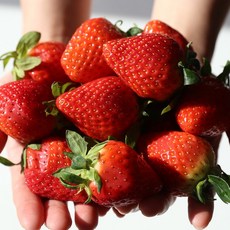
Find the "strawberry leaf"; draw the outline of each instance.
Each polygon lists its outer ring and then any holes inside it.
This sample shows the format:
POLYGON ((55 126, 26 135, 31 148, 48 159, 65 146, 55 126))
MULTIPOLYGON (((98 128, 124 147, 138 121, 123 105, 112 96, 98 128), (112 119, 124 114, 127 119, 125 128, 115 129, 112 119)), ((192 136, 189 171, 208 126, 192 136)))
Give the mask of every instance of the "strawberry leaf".
POLYGON ((222 73, 221 73, 217 76, 217 80, 218 79, 223 82, 226 86, 230 87, 230 75, 229 77, 230 71, 230 61, 228 60, 225 65, 223 69, 222 73))
POLYGON ((205 203, 206 199, 204 192, 204 188, 206 187, 207 183, 207 179, 200 181, 196 186, 195 191, 196 189, 196 196, 201 203, 205 203))
POLYGON ((41 37, 41 34, 38 32, 34 31, 30 31, 22 36, 18 43, 17 48, 16 46, 16 51, 18 55, 19 58, 26 56, 28 51, 36 45, 39 41, 41 37))
POLYGON ((7 158, 0 156, 0 163, 6 166, 11 166, 18 165, 14 163, 7 159, 7 158))
POLYGON ((53 174, 56 177, 62 180, 63 183, 65 183, 65 186, 69 188, 70 185, 72 189, 77 186, 75 185, 84 184, 86 183, 86 179, 83 178, 75 173, 70 172, 68 169, 69 168, 64 168, 60 170, 59 170, 53 174))
POLYGON ((75 83, 71 82, 66 82, 65 84, 61 84, 58 82, 54 82, 51 86, 53 96, 56 98, 62 94, 75 88, 75 83))
POLYGON ((74 169, 88 169, 89 167, 89 163, 90 165, 91 161, 87 161, 87 159, 85 158, 80 154, 77 155, 72 158, 72 163, 71 167, 74 169))
POLYGON ((142 29, 135 25, 136 26, 134 26, 127 30, 126 35, 128 37, 135 36, 142 33, 144 31, 142 29))
POLYGON ((165 108, 162 109, 161 115, 162 115, 172 110, 173 107, 172 104, 168 104, 165 108))
POLYGON ((188 68, 183 67, 184 84, 185 85, 190 85, 195 84, 200 81, 200 78, 197 72, 195 72, 195 71, 188 68))
POLYGON ((214 175, 208 175, 208 182, 213 185, 214 188, 216 192, 221 199, 224 203, 230 203, 230 187, 228 183, 222 178, 218 176, 214 175))
POLYGON ((24 71, 16 66, 15 65, 12 71, 12 74, 15 80, 19 79, 24 77, 25 73, 24 71))
POLYGON ((84 156, 85 156, 87 152, 87 148, 88 144, 83 137, 76 132, 69 130, 67 130, 66 133, 66 140, 69 147, 75 155, 76 154, 80 154, 84 156))
POLYGON ((11 58, 15 59, 17 57, 17 53, 15 51, 11 51, 9 52, 8 52, 0 56, 0 60, 3 61, 3 68, 5 68, 9 62, 11 58))
POLYGON ((207 76, 211 75, 212 71, 212 69, 209 61, 205 58, 203 58, 203 65, 200 70, 201 76, 207 76))
POLYGON ((108 141, 104 141, 104 142, 99 143, 92 147, 89 151, 87 155, 87 158, 91 160, 92 162, 92 166, 94 166, 97 162, 99 155, 100 150, 103 149, 107 142, 108 141))
POLYGON ((29 57, 28 52, 31 48, 33 48, 39 41, 41 36, 40 32, 32 31, 27 33, 22 36, 18 43, 15 51, 8 52, 0 56, 0 60, 2 60, 4 68, 5 68, 11 58, 14 59, 13 66, 12 74, 13 74, 15 80, 17 80, 24 77, 24 71, 33 69, 34 67, 39 65, 41 62, 40 58, 36 57, 29 57))
POLYGON ((89 182, 93 181, 96 185, 99 192, 101 189, 102 183, 100 177, 98 173, 94 167, 97 162, 100 150, 104 147, 107 142, 98 143, 91 148, 87 155, 88 147, 88 143, 84 140, 86 139, 74 131, 68 130, 66 132, 66 137, 67 143, 70 148, 74 154, 73 156, 68 155, 72 161, 71 167, 68 167, 55 172, 54 176, 55 176, 61 179, 62 183, 67 183, 66 186, 69 184, 81 184, 78 186, 83 186, 84 189, 89 196, 91 196, 91 192, 89 188, 87 189, 89 182))
POLYGON ((20 59, 16 59, 15 62, 15 66, 20 69, 24 71, 30 70, 37 66, 41 63, 41 59, 38 57, 31 57, 27 56, 29 57, 24 57, 20 59))
POLYGON ((30 144, 26 147, 29 148, 30 148, 34 150, 39 150, 41 148, 41 144, 30 144))
POLYGON ((100 192, 102 187, 102 182, 100 177, 98 173, 95 169, 91 169, 90 171, 89 169, 89 177, 90 181, 92 181, 96 184, 97 190, 100 194, 100 192))
POLYGON ((134 148, 136 144, 136 142, 138 138, 140 135, 140 133, 141 125, 139 121, 136 122, 128 129, 126 134, 125 137, 125 143, 131 147, 132 148, 134 148))

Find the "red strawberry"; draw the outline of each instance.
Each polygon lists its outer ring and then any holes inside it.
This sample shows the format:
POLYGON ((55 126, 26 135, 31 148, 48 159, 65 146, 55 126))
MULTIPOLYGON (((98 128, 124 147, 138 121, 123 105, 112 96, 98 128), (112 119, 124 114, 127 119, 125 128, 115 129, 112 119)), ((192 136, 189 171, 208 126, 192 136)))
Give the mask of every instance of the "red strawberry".
POLYGON ((180 46, 181 48, 184 52, 185 53, 187 48, 188 42, 184 36, 178 31, 162 21, 158 20, 151 20, 146 24, 144 28, 143 33, 158 33, 169 36, 170 37, 176 41, 180 46))
POLYGON ((0 153, 1 153, 5 146, 7 139, 7 135, 3 132, 0 130, 0 153))
POLYGON ((62 65, 66 73, 72 81, 77 82, 85 83, 97 78, 102 77, 113 74, 113 72, 104 59, 102 55, 102 50, 103 44, 110 40, 116 39, 120 38, 124 36, 122 32, 114 25, 105 18, 94 18, 86 21, 77 29, 68 43, 61 60, 62 65))
POLYGON ((98 140, 106 140, 109 136, 113 136, 119 139, 126 131, 138 118, 139 109, 136 96, 128 86, 127 87, 119 77, 109 76, 108 77, 100 78, 84 84, 77 88, 61 95, 57 98, 56 103, 57 108, 81 130, 84 134, 89 136, 98 140))
POLYGON ((29 51, 28 56, 35 57, 37 57, 41 59, 41 63, 33 69, 26 71, 26 76, 30 76, 32 78, 37 81, 44 81, 48 83, 59 82, 65 82, 70 81, 70 80, 63 69, 61 65, 61 58, 62 54, 64 51, 66 46, 64 43, 58 42, 50 42, 46 41, 48 42, 43 42, 39 43, 35 46, 29 51))
POLYGON ((203 202, 205 201, 205 195, 203 192, 202 188, 205 189, 208 185, 212 184, 221 198, 225 202, 230 202, 229 189, 228 182, 229 184, 229 178, 225 176, 218 166, 215 166, 215 154, 210 144, 203 138, 181 131, 165 131, 163 132, 153 133, 143 136, 140 141, 139 146, 146 159, 158 174, 161 178, 166 189, 172 194, 178 196, 185 196, 192 195, 196 192, 199 199, 203 202), (223 179, 227 179, 226 183, 223 179), (226 194, 222 195, 226 192, 226 194))
POLYGON ((0 86, 0 130, 17 140, 21 142, 26 143, 30 142, 34 140, 39 139, 51 133, 55 126, 56 118, 52 116, 47 116, 45 112, 45 106, 42 102, 52 100, 53 98, 50 87, 46 84, 37 82, 33 80, 27 79, 11 82, 0 86))
POLYGON ((183 77, 177 63, 182 59, 183 54, 178 44, 172 39, 160 34, 142 34, 142 35, 119 39, 107 42, 104 46, 104 51, 103 53, 108 63, 113 69, 140 97, 153 99, 158 101, 162 101, 166 100, 174 94, 183 84, 183 77))
POLYGON ((53 173, 57 172, 59 169, 67 167, 71 165, 71 160, 63 153, 67 153, 71 154, 71 151, 68 146, 65 140, 59 137, 51 137, 43 140, 41 144, 34 144, 28 145, 24 151, 25 157, 24 168, 25 182, 31 191, 36 194, 43 197, 64 201, 73 201, 79 203, 84 203, 87 199, 87 194, 83 191, 79 193, 80 188, 68 188, 63 185, 60 180, 53 175, 53 173))
POLYGON ((230 108, 230 91, 222 82, 217 79, 213 77, 204 77, 199 83, 192 85, 188 86, 184 91, 180 99, 176 108, 176 118, 179 125, 181 129, 185 131, 196 135, 209 136, 219 136, 222 132, 226 131, 229 126, 230 108))
POLYGON ((162 186, 161 182, 156 174, 140 155, 123 142, 110 140, 96 145, 87 152, 87 142, 75 132, 68 131, 66 136, 70 136, 69 140, 73 140, 73 148, 78 157, 76 158, 74 163, 71 168, 65 168, 61 170, 55 175, 68 183, 68 177, 64 178, 61 174, 66 173, 66 174, 70 173, 78 178, 80 175, 85 181, 85 188, 92 199, 92 200, 101 205, 110 207, 117 206, 115 207, 138 203, 139 201, 160 191, 162 186))
POLYGON ((15 51, 10 52, 3 54, 0 58, 3 62, 5 67, 7 65, 10 59, 14 59, 12 72, 15 78, 15 79, 26 78, 32 78, 37 81, 43 81, 49 83, 53 83, 54 81, 63 82, 69 81, 69 79, 62 68, 60 61, 62 54, 65 49, 65 44, 58 42, 53 42, 49 41, 40 43, 38 43, 40 39, 40 33, 32 31, 27 33, 23 35, 18 44, 15 51))

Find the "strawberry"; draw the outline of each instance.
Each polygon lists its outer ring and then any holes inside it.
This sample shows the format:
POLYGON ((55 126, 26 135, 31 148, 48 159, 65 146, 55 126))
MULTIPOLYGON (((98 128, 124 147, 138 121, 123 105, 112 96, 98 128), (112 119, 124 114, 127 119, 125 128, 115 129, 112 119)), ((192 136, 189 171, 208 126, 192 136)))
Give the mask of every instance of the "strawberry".
POLYGON ((0 86, 0 130, 17 140, 23 143, 27 143, 37 139, 39 139, 51 133, 55 126, 56 118, 52 116, 47 116, 45 112, 45 106, 42 102, 50 100, 53 98, 50 87, 46 84, 37 82, 31 79, 24 79, 22 80, 16 81, 4 84, 5 85, 0 86))
POLYGON ((126 84, 130 86, 140 97, 152 99, 159 101, 163 101, 169 99, 183 84, 183 76, 178 66, 178 62, 182 59, 183 54, 178 44, 172 39, 163 35, 154 33, 155 34, 142 34, 142 35, 119 39, 107 42, 104 46, 103 53, 107 62, 116 73, 119 76, 124 80, 126 84))
POLYGON ((113 136, 119 139, 126 131, 138 118, 139 108, 136 95, 133 92, 120 78, 113 76, 106 77, 100 78, 84 84, 72 90, 60 95, 56 100, 56 105, 58 109, 62 113, 78 128, 86 135, 87 135, 98 140, 106 140, 109 136, 113 136))
POLYGON ((220 81, 216 77, 208 76, 203 78, 198 84, 191 85, 186 88, 181 96, 177 106, 176 107, 176 116, 177 122, 182 130, 196 135, 207 136, 218 136, 229 128, 230 106, 229 102, 230 98, 230 90, 220 81))
POLYGON ((87 196, 84 191, 80 192, 80 188, 68 188, 63 185, 60 180, 53 175, 56 172, 60 169, 67 167, 71 165, 71 160, 64 154, 71 154, 71 151, 68 146, 66 142, 63 138, 59 137, 50 137, 45 139, 39 144, 31 144, 26 147, 24 151, 24 168, 25 182, 29 189, 34 193, 42 197, 64 201, 73 201, 78 203, 82 203, 87 200, 87 196))
POLYGON ((195 195, 195 192, 200 201, 205 202, 207 198, 204 190, 211 185, 213 185, 219 195, 224 202, 229 203, 230 201, 230 190, 228 185, 230 181, 228 176, 223 173, 219 166, 215 165, 215 154, 212 147, 209 142, 202 138, 182 131, 165 131, 161 132, 156 132, 143 135, 139 141, 138 147, 144 156, 146 160, 155 170, 162 180, 166 190, 173 195, 178 196, 186 196, 195 195))
POLYGON ((51 41, 43 42, 39 42, 41 34, 35 31, 31 31, 23 35, 19 41, 15 51, 12 51, 2 55, 0 58, 3 62, 5 67, 8 63, 10 59, 13 59, 13 68, 12 72, 15 79, 26 78, 31 78, 37 81, 42 81, 46 82, 50 84, 55 81, 62 82, 66 82, 70 80, 62 68, 60 61, 62 54, 65 49, 66 45, 64 43, 51 41))
POLYGON ((159 178, 155 172, 143 159, 137 152, 123 142, 119 141, 111 140, 96 144, 87 151, 88 147, 87 146, 88 144, 85 139, 75 132, 67 130, 67 139, 73 142, 68 142, 71 149, 75 150, 76 157, 73 157, 74 163, 71 167, 64 168, 54 175, 68 184, 74 181, 74 175, 76 176, 76 180, 80 177, 85 181, 82 187, 86 189, 90 199, 99 204, 105 206, 110 207, 117 206, 115 207, 138 203, 139 201, 160 191, 162 184, 159 178), (68 177, 68 173, 72 176, 72 178, 68 177))
POLYGON ((66 48, 63 54, 61 59, 61 63, 66 73, 72 81, 76 82, 85 83, 97 78, 102 77, 113 74, 113 72, 104 59, 102 55, 102 50, 103 44, 110 40, 116 39, 120 38, 124 36, 122 32, 118 28, 105 18, 93 18, 88 20, 87 20, 77 29, 68 43, 66 48))
POLYGON ((7 140, 7 136, 4 132, 0 131, 0 153, 1 153, 5 146, 7 140))
POLYGON ((184 52, 185 53, 186 53, 188 42, 184 36, 178 31, 162 21, 154 19, 148 22, 147 23, 144 28, 143 33, 158 33, 169 36, 170 37, 176 41, 184 52))
POLYGON ((48 42, 43 42, 39 43, 36 45, 29 51, 28 56, 33 57, 37 57, 41 59, 41 63, 33 69, 26 71, 25 75, 30 77, 37 81, 44 81, 50 84, 51 84, 56 81, 61 83, 70 81, 70 80, 63 69, 60 61, 62 54, 64 51, 66 46, 64 43, 51 41, 46 41, 48 42))

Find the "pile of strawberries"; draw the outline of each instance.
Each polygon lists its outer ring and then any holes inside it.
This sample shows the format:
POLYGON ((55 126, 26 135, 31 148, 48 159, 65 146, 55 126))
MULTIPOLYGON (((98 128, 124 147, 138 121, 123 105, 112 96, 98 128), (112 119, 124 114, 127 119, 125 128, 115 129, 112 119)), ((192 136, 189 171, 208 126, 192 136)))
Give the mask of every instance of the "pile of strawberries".
MULTIPOLYGON (((161 21, 155 20, 149 21, 143 29, 133 27, 125 32, 104 18, 93 18, 84 22, 75 32, 67 45, 52 41, 40 42, 40 33, 32 31, 24 35, 19 42, 15 51, 4 54, 0 58, 5 66, 13 59, 13 75, 16 80, 0 86, 0 127, 3 143, 7 135, 24 144, 23 160, 22 165, 26 183, 31 191, 43 197, 66 201, 73 201, 78 203, 93 202, 109 207, 138 203, 141 200, 162 191, 167 192, 175 196, 195 196, 202 202, 208 202, 211 186, 225 203, 230 203, 230 177, 222 171, 216 160, 218 140, 224 132, 228 133, 230 129, 230 95, 229 82, 230 62, 228 62, 219 76, 212 76, 210 65, 206 59, 201 63, 197 58, 192 46, 180 33, 161 21)), ((9 164, 7 160, 1 157, 2 163, 9 164)))

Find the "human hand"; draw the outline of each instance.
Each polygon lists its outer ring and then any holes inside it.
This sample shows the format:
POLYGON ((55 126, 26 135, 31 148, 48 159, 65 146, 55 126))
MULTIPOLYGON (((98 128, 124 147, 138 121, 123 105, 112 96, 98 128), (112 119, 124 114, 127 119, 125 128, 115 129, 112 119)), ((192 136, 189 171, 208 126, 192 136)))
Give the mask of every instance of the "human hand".
MULTIPOLYGON (((24 177, 20 170, 21 170, 20 166, 15 166, 11 168, 13 197, 20 223, 26 229, 39 229, 44 224, 50 229, 67 229, 72 223, 71 216, 66 203, 59 201, 42 199, 29 190, 24 182, 24 177)), ((138 207, 135 205, 128 206, 120 208, 113 208, 118 217, 121 217, 127 214, 134 209, 140 210, 144 216, 152 217, 161 214, 167 211, 170 206, 174 203, 175 197, 160 192, 153 197, 146 199, 139 203, 138 207)), ((74 207, 75 215, 74 213, 76 227, 77 225, 79 229, 92 229, 97 226, 99 216, 105 215, 108 209, 94 205, 79 204, 74 207)), ((209 221, 211 220, 213 208, 213 204, 203 205, 190 197, 188 200, 188 213, 190 222, 197 228, 203 228, 208 225, 209 221)), ((11 138, 9 138, 6 146, 6 150, 10 159, 15 163, 20 162, 21 154, 23 146, 11 138)))
MULTIPOLYGON (((67 229, 71 226, 72 222, 71 215, 67 203, 59 201, 53 200, 48 200, 43 199, 31 192, 25 183, 24 176, 21 172, 21 165, 16 165, 10 168, 10 172, 11 171, 13 199, 16 209, 19 221, 23 228, 28 229, 40 229, 44 223, 48 229, 67 229)), ((75 204, 74 209, 75 225, 80 229, 94 229, 97 225, 98 221, 98 217, 104 215, 108 210, 108 208, 100 207, 94 204, 75 204)), ((24 146, 16 141, 12 138, 8 137, 5 148, 8 157, 12 162, 17 163, 21 161, 21 156, 24 146)), ((10 73, 6 73, 4 77, 2 77, 0 81, 0 85, 4 84, 8 82, 12 81, 12 76, 10 73)))
MULTIPOLYGON (((164 193, 160 193, 155 195, 140 202, 138 206, 130 206, 119 208, 114 209, 118 216, 124 216, 129 213, 135 210, 139 210, 144 216, 148 217, 152 217, 163 214, 173 205, 176 198, 168 194, 164 193)), ((213 202, 206 203, 208 204, 203 204, 195 199, 191 197, 188 197, 188 217, 190 222, 194 227, 196 229, 203 229, 208 226, 212 218, 214 206, 213 202)))
MULTIPOLYGON (((28 229, 40 229, 43 224, 49 229, 67 229, 71 226, 72 222, 70 212, 67 203, 59 201, 53 200, 43 199, 36 195, 31 192, 28 188, 24 181, 24 176, 21 172, 21 168, 19 165, 11 167, 12 186, 13 198, 17 213, 19 221, 23 228, 28 229)), ((74 211, 75 225, 80 229, 94 229, 97 225, 98 221, 98 217, 104 215, 108 210, 107 208, 101 207, 94 204, 75 204, 74 207, 74 211)), ((15 163, 20 162, 21 154, 24 146, 20 144, 11 138, 8 138, 6 149, 9 159, 15 163)))
MULTIPOLYGON (((66 203, 64 202, 53 200, 45 200, 32 193, 27 187, 24 181, 24 177, 20 170, 21 170, 20 166, 15 166, 11 168, 13 197, 19 220, 22 226, 26 229, 39 229, 44 224, 50 229, 64 229, 69 228, 72 223, 70 212, 66 203)), ((167 211, 170 206, 174 203, 175 198, 167 194, 160 193, 152 197, 144 200, 137 206, 133 205, 120 208, 115 208, 113 209, 117 216, 121 217, 127 214, 134 209, 140 210, 141 213, 146 216, 151 217, 162 214, 167 211)), ((96 227, 98 223, 99 216, 105 215, 108 210, 107 208, 100 207, 93 204, 78 204, 74 206, 75 225, 80 229, 92 229, 96 227)), ((188 198, 188 214, 190 222, 196 228, 203 228, 208 225, 211 219, 213 210, 213 203, 203 205, 192 198, 188 198)), ((6 149, 11 160, 16 163, 20 161, 22 151, 24 146, 20 144, 11 138, 8 138, 6 149)), ((10 81, 10 75, 6 77, 10 81)), ((6 82, 5 77, 4 80, 6 82)))

